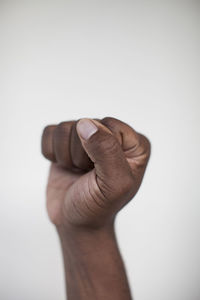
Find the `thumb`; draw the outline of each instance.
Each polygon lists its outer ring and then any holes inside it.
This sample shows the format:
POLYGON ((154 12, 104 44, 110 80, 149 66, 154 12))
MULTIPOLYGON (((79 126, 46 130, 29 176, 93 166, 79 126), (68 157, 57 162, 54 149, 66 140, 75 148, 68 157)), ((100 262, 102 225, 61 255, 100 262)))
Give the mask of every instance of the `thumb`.
POLYGON ((103 194, 107 199, 111 199, 122 196, 124 197, 126 192, 129 192, 133 184, 133 175, 130 167, 126 159, 122 149, 117 139, 109 129, 98 121, 90 119, 81 119, 77 124, 76 128, 83 147, 86 152, 94 164, 96 175, 97 183, 100 189, 103 194))

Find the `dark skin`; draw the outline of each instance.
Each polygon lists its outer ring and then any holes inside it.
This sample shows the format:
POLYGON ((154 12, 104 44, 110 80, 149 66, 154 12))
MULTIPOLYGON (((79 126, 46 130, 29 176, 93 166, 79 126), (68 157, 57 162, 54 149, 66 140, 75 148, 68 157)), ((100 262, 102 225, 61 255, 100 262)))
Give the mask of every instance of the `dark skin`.
POLYGON ((47 126, 43 131, 42 142, 42 154, 52 162, 47 187, 47 209, 49 217, 56 227, 61 242, 65 268, 67 293, 67 300, 132 300, 124 265, 117 244, 114 229, 117 212, 135 196, 141 184, 150 154, 150 144, 147 138, 134 130, 128 125, 119 120, 112 118, 105 118, 101 120, 93 119, 82 119, 78 121, 63 122, 58 125, 47 126))

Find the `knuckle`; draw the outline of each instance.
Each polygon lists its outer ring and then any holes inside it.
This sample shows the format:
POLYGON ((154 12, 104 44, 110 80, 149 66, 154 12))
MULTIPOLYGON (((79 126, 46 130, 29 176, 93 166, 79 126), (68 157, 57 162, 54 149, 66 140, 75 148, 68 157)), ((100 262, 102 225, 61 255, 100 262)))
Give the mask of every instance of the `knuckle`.
POLYGON ((65 121, 61 122, 57 125, 58 128, 62 130, 62 129, 66 128, 67 122, 63 122, 65 121))
POLYGON ((104 117, 106 118, 102 119, 101 123, 109 129, 115 134, 119 131, 119 129, 121 126, 121 121, 118 120, 114 118, 110 117, 104 117))
POLYGON ((53 134, 56 126, 54 125, 49 125, 45 127, 42 134, 41 147, 41 151, 43 155, 43 156, 52 161, 56 160, 55 159, 53 151, 52 142, 53 134))
POLYGON ((53 129, 54 131, 55 126, 53 125, 48 125, 44 127, 42 137, 44 138, 52 132, 53 129))
POLYGON ((58 124, 56 128, 56 134, 58 135, 62 135, 66 130, 66 122, 62 122, 58 124))
POLYGON ((148 155, 150 155, 151 149, 151 144, 148 138, 145 136, 141 134, 140 135, 140 143, 144 150, 148 155))
POLYGON ((55 138, 59 140, 62 138, 67 139, 69 143, 69 139, 71 139, 72 128, 74 124, 74 121, 66 121, 68 122, 62 121, 64 122, 60 122, 56 127, 55 132, 55 138))
POLYGON ((105 125, 110 126, 108 125, 113 125, 113 124, 115 121, 115 119, 111 117, 106 117, 104 118, 103 118, 101 122, 105 125))
POLYGON ((66 149, 70 143, 71 137, 71 127, 69 123, 70 122, 60 122, 56 127, 54 132, 53 139, 54 146, 57 152, 61 153, 59 152, 63 149, 66 149))

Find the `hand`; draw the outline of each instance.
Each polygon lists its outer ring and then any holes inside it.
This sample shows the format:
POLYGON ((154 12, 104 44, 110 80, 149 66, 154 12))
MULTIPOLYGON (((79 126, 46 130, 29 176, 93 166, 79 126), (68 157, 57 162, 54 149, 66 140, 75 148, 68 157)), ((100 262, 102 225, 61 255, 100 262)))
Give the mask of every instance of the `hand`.
POLYGON ((76 121, 63 122, 58 125, 47 126, 44 130, 42 138, 42 152, 44 156, 52 162, 47 188, 47 208, 50 219, 57 226, 69 226, 100 227, 113 222, 117 212, 134 197, 140 186, 150 154, 150 144, 147 138, 134 130, 128 125, 114 118, 104 118, 103 120, 83 119, 76 121))

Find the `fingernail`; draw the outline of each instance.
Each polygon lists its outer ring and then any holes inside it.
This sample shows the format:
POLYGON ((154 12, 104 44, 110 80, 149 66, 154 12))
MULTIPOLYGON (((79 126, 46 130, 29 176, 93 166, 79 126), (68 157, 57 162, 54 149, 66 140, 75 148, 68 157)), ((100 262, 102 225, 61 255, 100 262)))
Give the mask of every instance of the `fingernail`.
POLYGON ((96 131, 97 133, 98 128, 93 122, 88 119, 81 119, 77 124, 77 130, 79 134, 83 139, 88 140, 96 131))

